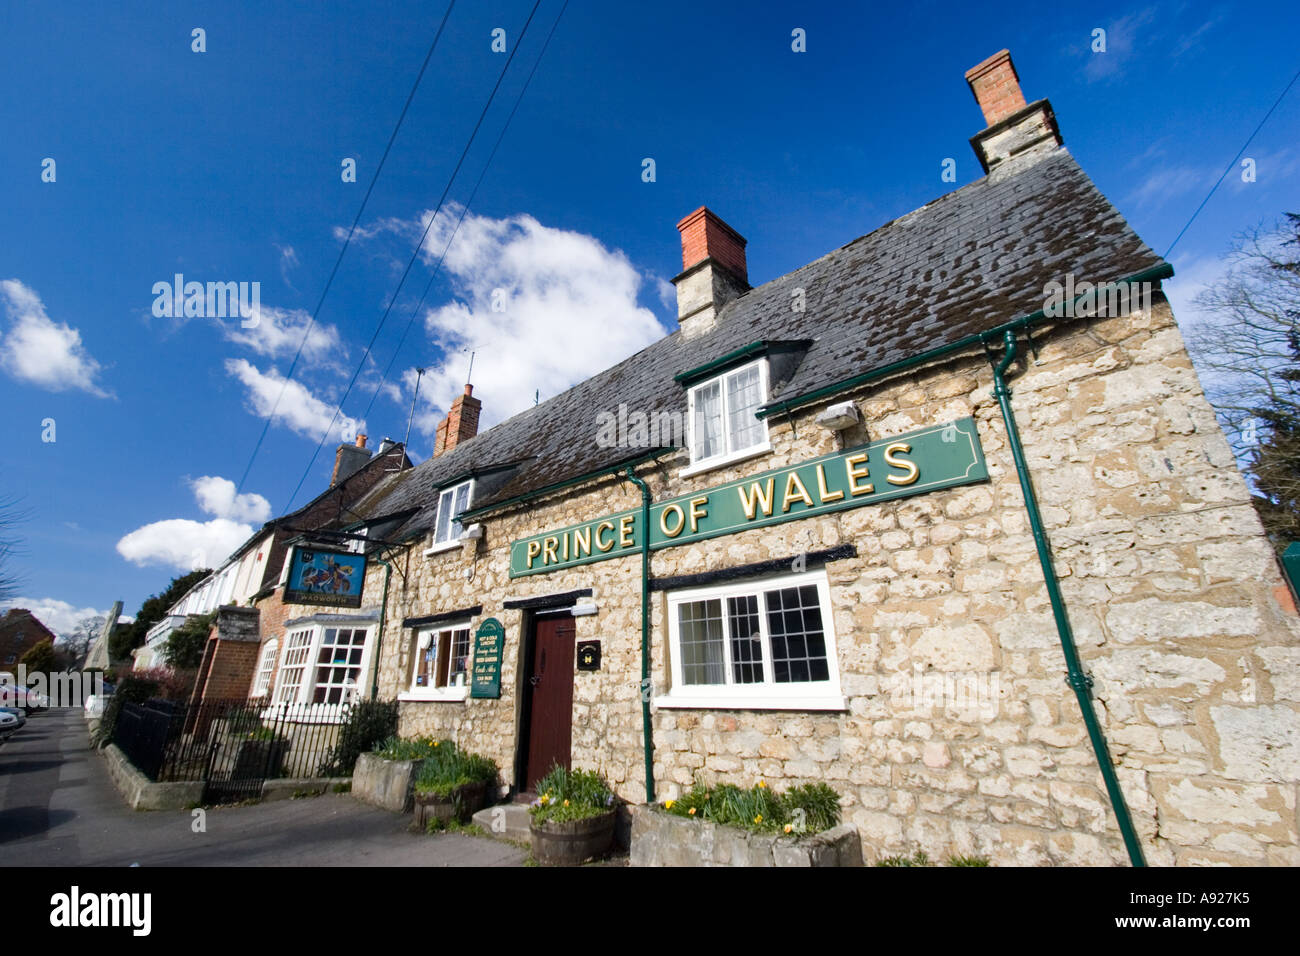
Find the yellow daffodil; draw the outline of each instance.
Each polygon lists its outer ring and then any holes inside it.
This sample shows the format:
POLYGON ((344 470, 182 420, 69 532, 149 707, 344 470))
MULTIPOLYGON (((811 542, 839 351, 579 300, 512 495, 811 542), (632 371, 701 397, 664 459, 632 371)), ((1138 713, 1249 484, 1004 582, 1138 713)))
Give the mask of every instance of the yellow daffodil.
POLYGON ((570 803, 568 799, 563 800, 563 806, 567 807, 571 804, 570 803))
POLYGON ((793 831, 793 826, 790 824, 786 824, 784 827, 784 832, 788 834, 793 831))
POLYGON ((436 741, 432 743, 432 746, 436 747, 439 746, 439 742, 436 742, 436 741))
POLYGON ((695 815, 696 813, 696 808, 693 807, 688 810, 689 815, 695 815))
POLYGON ((665 801, 664 805, 665 809, 671 809, 675 802, 674 800, 670 799, 665 801))
POLYGON ((767 785, 766 785, 765 781, 761 780, 760 780, 757 786, 761 788, 765 789, 767 785))
POLYGON ((754 821, 757 825, 758 824, 762 822, 762 814, 755 816, 754 821))

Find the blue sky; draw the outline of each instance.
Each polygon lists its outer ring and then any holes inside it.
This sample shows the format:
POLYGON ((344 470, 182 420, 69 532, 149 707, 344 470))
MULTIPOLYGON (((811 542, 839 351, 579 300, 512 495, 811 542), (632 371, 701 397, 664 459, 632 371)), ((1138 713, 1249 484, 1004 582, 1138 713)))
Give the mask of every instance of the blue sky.
MULTIPOLYGON (((411 441, 414 458, 428 457, 434 427, 476 348, 474 383, 489 425, 627 355, 672 327, 671 278, 681 269, 676 221, 706 203, 747 237, 751 283, 775 278, 980 175, 967 139, 984 126, 963 72, 1002 47, 1011 49, 1027 99, 1051 98, 1068 148, 1144 239, 1161 255, 1299 66, 1295 3, 1107 5, 825 4, 570 4, 422 308, 416 302, 563 3, 544 0, 521 41, 532 1, 457 3, 248 479, 234 492, 445 7, 441 4, 309 2, 6 4, 0 11, 3 145, 0 149, 0 398, 6 407, 0 489, 23 500, 21 599, 59 629, 121 597, 128 613, 199 557, 217 560, 252 527, 325 489, 339 439, 362 420, 372 441, 405 433, 415 365, 428 366, 411 441), (297 497, 290 500, 508 56, 490 49, 496 27, 518 52, 415 267, 297 497), (153 287, 179 273, 188 281, 259 282, 259 326, 244 330, 236 319, 155 317, 153 287), (343 159, 356 160, 357 183, 342 182, 343 159), (947 157, 956 159, 957 183, 939 178, 947 157), (806 53, 790 49, 793 29, 806 30, 806 53), (1094 28, 1106 29, 1106 53, 1092 52, 1094 28), (504 314, 490 308, 496 288, 510 295, 504 314), (643 159, 655 160, 655 182, 642 181, 643 159), (205 52, 192 50, 194 28, 205 30, 205 52), (55 182, 42 182, 44 159, 54 159, 55 182)), ((1230 174, 1171 257, 1180 276, 1168 287, 1181 320, 1235 233, 1300 208, 1300 87, 1288 96, 1245 154, 1257 161, 1255 183, 1230 174)))

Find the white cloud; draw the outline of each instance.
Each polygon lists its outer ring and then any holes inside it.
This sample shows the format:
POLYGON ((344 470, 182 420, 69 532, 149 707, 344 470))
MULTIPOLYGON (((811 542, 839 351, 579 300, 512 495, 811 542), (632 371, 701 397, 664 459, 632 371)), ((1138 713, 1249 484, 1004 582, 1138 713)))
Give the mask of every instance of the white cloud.
MULTIPOLYGON (((619 250, 611 250, 589 235, 548 227, 527 214, 501 219, 470 215, 463 221, 442 265, 459 300, 426 311, 425 329, 444 354, 443 361, 426 372, 416 424, 426 435, 432 433, 440 414, 463 389, 471 349, 476 353, 473 373, 477 395, 483 399, 483 427, 532 406, 537 390, 546 398, 619 362, 662 337, 666 331, 651 311, 637 303, 646 279, 619 250)), ((462 210, 445 207, 429 233, 423 252, 429 263, 439 257, 462 210)), ((649 295, 663 299, 663 287, 650 279, 649 295)), ((404 378, 409 396, 413 375, 404 378)))
POLYGON ((298 267, 300 263, 297 253, 291 245, 281 246, 277 244, 276 248, 280 253, 280 272, 283 282, 291 289, 295 289, 289 277, 289 272, 298 267))
POLYGON ((365 423, 341 414, 330 424, 334 408, 316 397, 298 380, 287 381, 273 366, 268 372, 263 372, 244 359, 228 359, 225 363, 226 372, 245 385, 248 411, 260 418, 270 418, 274 409, 273 422, 288 428, 309 439, 316 440, 328 429, 342 441, 350 441, 360 432, 365 432, 365 423))
POLYGON ((138 565, 162 565, 183 570, 218 566, 252 535, 255 523, 259 524, 270 518, 270 504, 263 496, 252 493, 237 494, 233 481, 216 476, 203 476, 188 482, 200 509, 216 517, 206 522, 177 518, 149 523, 125 535, 117 544, 117 550, 126 559, 138 565))
POLYGON ((101 388, 95 381, 102 367, 82 346, 80 331, 50 318, 38 293, 17 279, 0 281, 0 297, 11 324, 0 351, 0 363, 15 379, 54 391, 80 389, 98 397, 110 397, 110 393, 101 388))
POLYGON ((138 565, 163 565, 183 570, 217 566, 251 535, 253 527, 218 517, 205 523, 186 519, 170 519, 151 523, 127 534, 117 544, 117 551, 128 560, 138 565))
POLYGON ((313 323, 308 334, 310 314, 300 309, 289 310, 259 305, 248 319, 256 324, 245 329, 241 320, 235 320, 222 326, 224 338, 248 348, 261 355, 273 358, 291 357, 302 347, 301 360, 309 365, 329 364, 346 353, 341 346, 339 333, 335 326, 321 323, 313 323))
POLYGON ((23 597, 11 602, 11 607, 28 609, 37 618, 59 637, 67 637, 81 620, 88 617, 107 617, 108 609, 100 610, 90 607, 77 608, 69 602, 53 598, 31 598, 23 597))
POLYGON ((1217 173, 1210 174, 1205 171, 1186 166, 1160 164, 1147 175, 1131 195, 1134 202, 1141 205, 1153 204, 1157 206, 1172 198, 1192 191, 1205 189, 1215 181, 1217 173))
POLYGON ((237 487, 233 481, 215 476, 203 476, 190 482, 200 508, 204 511, 217 517, 243 522, 263 523, 269 519, 271 512, 270 503, 263 496, 253 493, 236 494, 237 487))
POLYGON ((1147 40, 1146 47, 1152 41, 1150 25, 1158 21, 1158 12, 1153 6, 1121 17, 1109 23, 1100 25, 1106 32, 1106 52, 1091 52, 1091 28, 1087 31, 1079 42, 1089 51, 1084 70, 1085 77, 1090 82, 1118 77, 1132 60, 1136 41, 1140 38, 1147 40))

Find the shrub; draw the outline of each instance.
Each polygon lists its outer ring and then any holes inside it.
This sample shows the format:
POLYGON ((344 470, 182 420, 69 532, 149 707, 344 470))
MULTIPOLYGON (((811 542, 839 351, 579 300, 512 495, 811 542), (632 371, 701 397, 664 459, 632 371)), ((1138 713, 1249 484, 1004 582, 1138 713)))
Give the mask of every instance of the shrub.
POLYGON ((99 735, 98 742, 106 743, 111 740, 118 716, 123 704, 128 703, 140 704, 159 696, 160 684, 157 680, 136 674, 123 677, 117 684, 114 692, 107 701, 99 727, 99 735))
POLYGON ((539 796, 530 809, 533 821, 540 824, 547 821, 566 822, 598 816, 611 810, 615 803, 615 798, 609 786, 599 774, 591 771, 570 771, 556 764, 538 783, 539 796))
POLYGON ((438 741, 428 741, 421 768, 415 780, 414 786, 417 793, 443 797, 451 795, 456 788, 478 783, 487 784, 496 779, 498 769, 494 762, 486 757, 461 750, 450 740, 438 741))
POLYGON ((882 859, 875 864, 878 867, 930 867, 934 865, 924 850, 917 850, 911 857, 903 855, 887 857, 882 859))
POLYGON ((373 750, 378 743, 395 735, 398 721, 397 701, 360 700, 352 704, 339 732, 338 742, 327 760, 322 763, 319 772, 320 776, 351 776, 359 755, 373 750))
POLYGON ((762 781, 748 789, 743 789, 731 784, 723 784, 712 787, 697 783, 681 799, 664 801, 664 809, 675 815, 707 820, 756 832, 772 832, 796 835, 820 832, 838 825, 840 818, 839 795, 834 789, 823 783, 796 786, 779 795, 762 781))

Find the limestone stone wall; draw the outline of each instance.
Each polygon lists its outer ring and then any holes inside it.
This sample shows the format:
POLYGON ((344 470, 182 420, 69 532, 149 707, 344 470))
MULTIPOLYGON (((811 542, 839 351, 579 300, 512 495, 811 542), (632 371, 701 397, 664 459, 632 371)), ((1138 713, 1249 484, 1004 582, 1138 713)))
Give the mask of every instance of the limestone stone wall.
MULTIPOLYGON (((851 392, 863 413, 864 425, 845 436, 850 446, 964 416, 975 417, 991 481, 656 551, 651 564, 654 576, 691 574, 853 543, 859 554, 827 564, 845 712, 656 709, 653 718, 658 799, 697 780, 784 785, 824 780, 841 792, 845 822, 858 826, 866 860, 923 849, 933 858, 975 853, 1004 864, 1120 864, 1126 858, 1065 667, 986 359, 975 355, 851 392), (964 682, 980 692, 954 704, 951 690, 964 682), (949 693, 936 704, 928 692, 938 686, 949 693)), ((1150 309, 1127 317, 1073 322, 1034 336, 1036 348, 1013 369, 1014 405, 1081 656, 1095 682, 1095 705, 1150 864, 1296 864, 1300 731, 1300 626, 1242 480, 1204 397, 1166 303, 1159 295, 1150 309)), ((479 604, 507 628, 501 700, 402 704, 401 732, 440 734, 493 757, 513 783, 523 612, 503 610, 504 601, 592 587, 599 613, 575 619, 578 639, 602 639, 603 669, 574 675, 573 765, 603 771, 623 798, 643 801, 640 677, 640 557, 620 558, 512 581, 507 575, 511 540, 640 504, 633 486, 607 479, 486 519, 484 539, 464 549, 427 556, 413 549, 405 577, 393 576, 381 664, 381 696, 394 697, 409 681, 413 633, 400 620, 479 604)), ((771 426, 772 454, 684 480, 677 460, 646 476, 657 500, 835 451, 835 438, 812 421, 820 405, 771 426)), ((655 692, 668 689, 664 594, 651 595, 655 692)))

